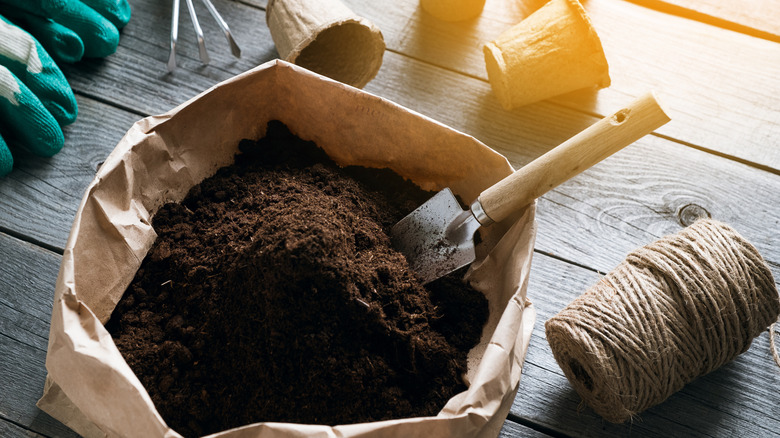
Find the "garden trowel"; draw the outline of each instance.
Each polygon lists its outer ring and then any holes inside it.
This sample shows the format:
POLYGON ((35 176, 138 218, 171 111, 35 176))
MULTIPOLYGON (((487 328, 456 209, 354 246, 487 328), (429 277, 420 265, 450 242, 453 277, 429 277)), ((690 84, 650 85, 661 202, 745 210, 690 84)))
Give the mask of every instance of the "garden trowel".
POLYGON ((445 188, 396 224, 391 231, 391 237, 394 247, 405 255, 411 267, 423 283, 428 283, 470 263, 475 260, 474 234, 481 227, 503 220, 513 213, 532 203, 535 199, 661 126, 670 120, 657 101, 654 93, 648 93, 624 108, 601 120, 482 192, 467 210, 463 210, 451 190, 445 188))

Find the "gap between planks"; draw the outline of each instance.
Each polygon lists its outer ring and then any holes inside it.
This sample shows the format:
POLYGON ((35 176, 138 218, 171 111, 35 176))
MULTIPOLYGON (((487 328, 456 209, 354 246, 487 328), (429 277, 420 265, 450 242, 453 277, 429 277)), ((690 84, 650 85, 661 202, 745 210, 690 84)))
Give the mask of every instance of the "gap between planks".
POLYGON ((659 11, 698 21, 732 31, 780 43, 780 6, 776 0, 755 0, 748 2, 738 2, 727 0, 626 0, 659 11), (746 8, 751 10, 746 13, 746 8))

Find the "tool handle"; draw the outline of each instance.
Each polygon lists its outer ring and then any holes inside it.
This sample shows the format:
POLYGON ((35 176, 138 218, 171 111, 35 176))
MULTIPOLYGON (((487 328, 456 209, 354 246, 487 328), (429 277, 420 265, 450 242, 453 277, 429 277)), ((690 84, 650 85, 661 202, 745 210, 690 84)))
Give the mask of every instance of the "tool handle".
POLYGON ((627 106, 611 115, 604 118, 492 186, 481 193, 478 198, 484 212, 492 220, 501 221, 512 213, 529 204, 535 199, 661 126, 670 120, 656 99, 655 95, 651 92, 639 98, 627 106))

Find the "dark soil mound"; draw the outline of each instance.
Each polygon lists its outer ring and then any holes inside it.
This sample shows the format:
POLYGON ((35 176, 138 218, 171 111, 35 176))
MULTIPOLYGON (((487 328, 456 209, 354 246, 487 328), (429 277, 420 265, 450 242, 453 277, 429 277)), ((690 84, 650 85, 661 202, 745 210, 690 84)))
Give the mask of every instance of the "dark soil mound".
POLYGON ((462 284, 457 273, 423 288, 411 273, 404 257, 390 247, 388 228, 431 195, 387 170, 337 167, 315 144, 295 138, 281 123, 271 123, 265 139, 242 142, 235 163, 193 188, 182 203, 164 205, 155 215, 153 225, 159 236, 107 325, 125 358, 147 389, 167 424, 186 436, 207 434, 259 421, 340 424, 436 414, 451 396, 465 389, 462 379, 468 350, 477 343, 488 314, 485 296, 462 284))

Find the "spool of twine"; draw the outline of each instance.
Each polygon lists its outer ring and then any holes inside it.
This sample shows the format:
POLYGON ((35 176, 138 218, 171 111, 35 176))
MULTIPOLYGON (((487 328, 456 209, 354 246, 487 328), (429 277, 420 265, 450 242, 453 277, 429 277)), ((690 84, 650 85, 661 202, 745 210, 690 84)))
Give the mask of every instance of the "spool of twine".
POLYGON ((704 219, 685 229, 632 252, 619 266, 545 324, 546 335, 556 360, 577 392, 594 411, 610 422, 620 423, 663 401, 691 381, 714 370, 748 349, 752 340, 776 321, 780 312, 780 301, 771 271, 756 249, 732 228, 720 222, 704 219))

